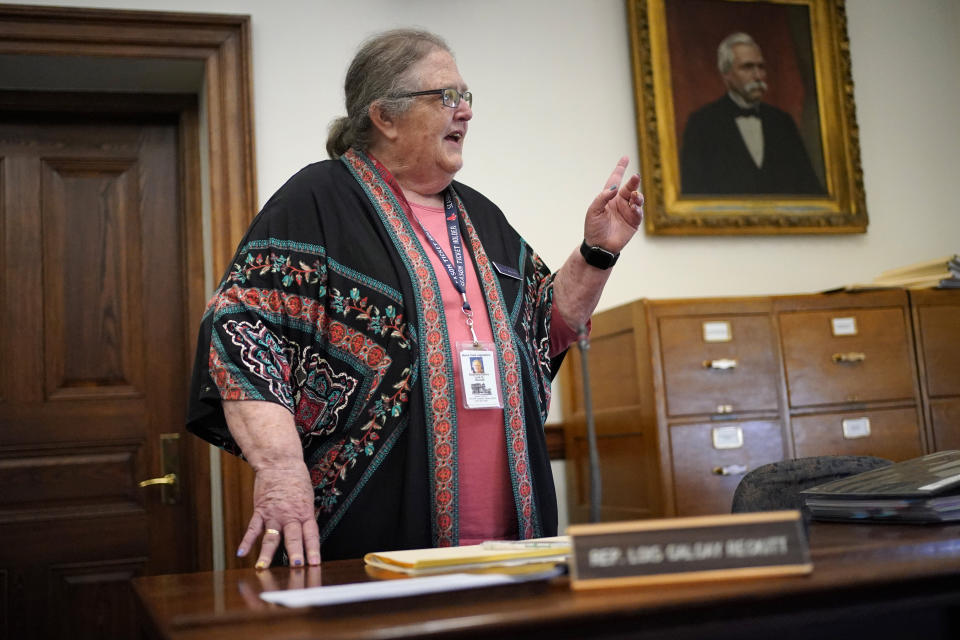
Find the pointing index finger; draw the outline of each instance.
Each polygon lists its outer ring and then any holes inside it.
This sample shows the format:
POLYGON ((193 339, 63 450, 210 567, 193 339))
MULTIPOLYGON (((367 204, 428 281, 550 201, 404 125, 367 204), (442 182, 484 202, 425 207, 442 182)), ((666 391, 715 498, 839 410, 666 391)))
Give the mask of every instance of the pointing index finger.
POLYGON ((629 162, 629 157, 626 156, 621 157, 606 183, 606 190, 615 190, 616 187, 620 185, 627 166, 629 162))

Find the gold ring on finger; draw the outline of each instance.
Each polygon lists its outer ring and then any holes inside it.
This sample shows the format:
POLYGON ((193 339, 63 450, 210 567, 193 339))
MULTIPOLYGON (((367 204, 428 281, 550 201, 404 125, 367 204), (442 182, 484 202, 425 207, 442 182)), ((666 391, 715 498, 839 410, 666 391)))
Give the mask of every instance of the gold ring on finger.
POLYGON ((280 535, 280 531, 276 529, 271 528, 267 528, 266 530, 265 528, 265 534, 271 534, 280 535))

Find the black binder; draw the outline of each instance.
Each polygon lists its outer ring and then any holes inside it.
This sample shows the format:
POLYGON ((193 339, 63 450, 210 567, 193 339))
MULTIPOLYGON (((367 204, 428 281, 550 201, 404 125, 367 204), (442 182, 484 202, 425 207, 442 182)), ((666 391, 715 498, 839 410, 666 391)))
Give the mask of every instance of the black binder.
POLYGON ((933 523, 960 520, 960 451, 950 450, 938 452, 815 486, 801 492, 811 516, 819 520, 850 521, 883 521, 917 523, 933 523))

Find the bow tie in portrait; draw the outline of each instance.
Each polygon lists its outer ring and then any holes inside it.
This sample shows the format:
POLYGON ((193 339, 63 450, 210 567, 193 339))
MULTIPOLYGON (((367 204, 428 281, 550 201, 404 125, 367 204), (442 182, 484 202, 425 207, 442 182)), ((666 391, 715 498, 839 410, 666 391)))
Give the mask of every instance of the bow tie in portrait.
POLYGON ((735 111, 734 117, 760 117, 759 107, 749 108, 742 108, 738 107, 735 111))

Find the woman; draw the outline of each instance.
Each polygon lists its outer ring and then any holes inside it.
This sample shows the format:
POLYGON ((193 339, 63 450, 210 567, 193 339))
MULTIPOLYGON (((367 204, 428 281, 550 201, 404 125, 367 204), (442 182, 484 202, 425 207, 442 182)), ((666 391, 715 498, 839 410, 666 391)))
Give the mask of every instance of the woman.
POLYGON ((308 166, 283 185, 254 220, 204 317, 195 369, 188 429, 249 461, 255 471, 254 512, 237 554, 244 557, 263 534, 257 565, 264 568, 280 548, 293 566, 319 563, 321 542, 327 559, 358 556, 369 551, 471 543, 490 538, 526 538, 556 534, 556 500, 543 432, 552 377, 563 353, 593 311, 616 256, 643 220, 637 175, 619 187, 628 159, 622 159, 587 212, 584 243, 554 277, 489 199, 452 179, 463 164, 462 151, 472 113, 472 97, 445 42, 430 33, 398 29, 367 40, 349 67, 345 83, 347 116, 333 122, 327 147, 331 160, 308 166), (496 364, 479 378, 470 372, 470 357, 496 364))

